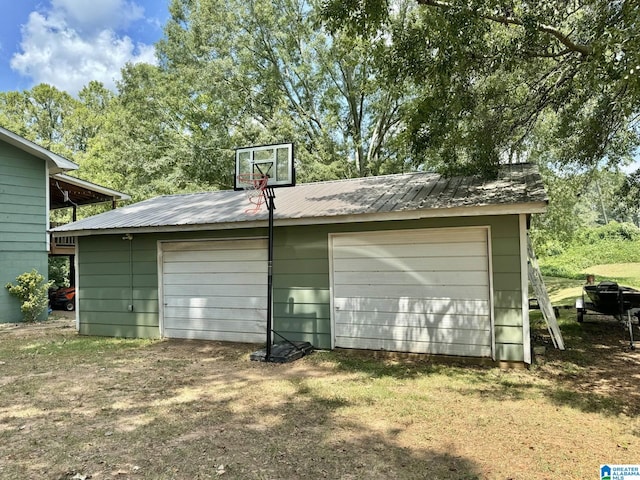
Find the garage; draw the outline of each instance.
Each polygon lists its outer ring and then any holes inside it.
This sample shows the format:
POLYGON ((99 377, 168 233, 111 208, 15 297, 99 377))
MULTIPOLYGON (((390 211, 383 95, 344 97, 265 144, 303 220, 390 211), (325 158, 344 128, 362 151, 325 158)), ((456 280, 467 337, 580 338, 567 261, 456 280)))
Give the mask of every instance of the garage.
POLYGON ((481 357, 493 357, 491 281, 489 242, 489 229, 485 227, 428 229, 336 234, 330 236, 331 260, 332 314, 335 347, 481 357))
MULTIPOLYGON (((309 341, 316 349, 344 348, 422 353, 532 363, 528 301, 527 256, 527 231, 532 215, 546 212, 547 200, 542 179, 535 164, 504 165, 494 180, 477 177, 448 178, 434 173, 422 172, 310 183, 278 188, 273 227, 272 312, 273 340, 309 341)), ((259 213, 248 214, 245 193, 232 189, 152 198, 54 229, 56 235, 76 236, 78 329, 81 334, 139 338, 178 337, 264 344, 266 339, 269 214, 264 208, 259 213)))
POLYGON ((173 242, 159 242, 159 262, 161 270, 161 335, 170 338, 199 339, 254 343, 264 342, 266 330, 267 306, 267 239, 235 239, 228 240, 173 242))

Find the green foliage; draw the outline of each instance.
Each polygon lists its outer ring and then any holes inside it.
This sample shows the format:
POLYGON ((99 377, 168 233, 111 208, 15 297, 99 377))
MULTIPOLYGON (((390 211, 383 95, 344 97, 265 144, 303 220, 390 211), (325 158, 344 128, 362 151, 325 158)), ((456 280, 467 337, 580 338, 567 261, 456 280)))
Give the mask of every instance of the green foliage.
POLYGON ((583 228, 567 246, 556 250, 543 246, 538 249, 538 244, 534 242, 536 253, 539 257, 541 272, 547 276, 582 279, 585 275, 585 269, 597 265, 640 262, 640 229, 634 225, 623 223, 612 222, 607 225, 594 228, 583 228))
POLYGON ((59 287, 69 287, 69 277, 70 271, 69 258, 64 256, 50 256, 48 262, 48 277, 51 284, 59 287))
POLYGON ((395 10, 395 3, 376 0, 359 1, 323 0, 325 25, 334 30, 342 29, 390 45, 388 61, 391 71, 403 73, 411 81, 416 93, 403 108, 404 136, 411 144, 416 161, 421 158, 447 170, 474 168, 490 172, 499 161, 527 158, 540 140, 546 150, 555 150, 559 162, 592 168, 603 159, 614 165, 629 157, 640 142, 637 126, 640 100, 640 37, 636 34, 640 11, 634 2, 612 2, 608 0, 581 0, 570 2, 556 0, 499 2, 492 0, 416 0, 409 20, 400 28, 392 29, 392 37, 378 34, 395 10), (538 127, 546 122, 549 134, 537 139, 538 127))
MULTIPOLYGON (((393 142, 392 138, 399 125, 401 100, 405 97, 406 84, 400 75, 391 82, 382 72, 386 65, 385 45, 339 32, 332 33, 318 27, 317 2, 313 0, 230 0, 173 0, 170 7, 171 17, 165 28, 165 37, 157 46, 161 62, 156 85, 164 83, 163 94, 143 97, 150 108, 161 102, 163 107, 152 118, 165 135, 175 129, 180 135, 173 144, 180 145, 188 138, 207 155, 205 172, 215 170, 211 157, 217 162, 232 156, 233 147, 287 141, 295 142, 300 181, 369 175, 403 167, 394 158, 404 157, 403 145, 393 142)), ((208 181, 217 181, 226 189, 232 184, 230 162, 226 162, 208 181)), ((201 162, 192 150, 185 152, 196 166, 201 162)), ((401 23, 403 7, 399 7, 399 14, 392 19, 401 23)), ((125 77, 123 87, 130 85, 125 77)))
POLYGON ((72 152, 72 130, 67 121, 69 115, 79 103, 67 93, 46 84, 38 84, 30 90, 22 92, 0 92, 0 124, 20 135, 52 151, 65 156, 70 156, 72 152))
POLYGON ((640 170, 637 170, 626 176, 619 186, 615 193, 616 202, 614 209, 616 216, 626 221, 633 222, 637 225, 640 225, 640 170))
POLYGON ((545 235, 541 235, 539 231, 530 231, 532 241, 535 246, 535 252, 538 257, 552 257, 560 255, 566 250, 566 245, 562 242, 554 238, 551 238, 545 235))
POLYGON ((586 170, 562 169, 555 165, 546 163, 550 157, 543 156, 540 160, 546 162, 541 167, 541 171, 549 198, 549 204, 546 213, 534 217, 533 222, 532 237, 537 247, 542 251, 547 248, 554 250, 561 248, 572 242, 579 233, 595 227, 607 224, 611 221, 625 222, 629 219, 619 207, 626 201, 619 193, 619 189, 625 178, 623 173, 604 169, 586 170))
POLYGON ((91 82, 74 98, 44 83, 24 92, 0 92, 0 124, 80 164, 80 177, 130 194, 135 201, 158 195, 231 187, 235 147, 289 141, 295 142, 299 182, 434 169, 450 175, 477 173, 492 177, 501 162, 527 159, 546 166, 572 165, 575 176, 550 170, 544 174, 552 201, 548 213, 535 222, 537 228, 553 234, 559 245, 548 245, 551 252, 568 243, 579 228, 614 219, 639 223, 638 179, 631 175, 623 186, 613 167, 610 174, 601 170, 627 162, 634 147, 640 144, 638 125, 640 106, 640 38, 636 33, 640 12, 631 2, 587 1, 401 0, 171 0, 163 38, 156 46, 158 65, 125 65, 117 92, 111 92, 98 82, 91 82))
POLYGON ((591 229, 585 229, 580 232, 577 237, 577 242, 590 245, 594 245, 600 243, 605 240, 609 240, 614 242, 619 241, 629 241, 631 242, 640 240, 640 228, 635 225, 628 223, 620 223, 613 221, 605 225, 591 229))
POLYGON ((53 282, 45 282, 45 278, 34 269, 30 272, 23 273, 16 278, 16 286, 8 282, 5 286, 10 294, 16 297, 22 302, 20 307, 23 314, 23 320, 26 322, 35 322, 47 308, 48 304, 48 290, 53 282))

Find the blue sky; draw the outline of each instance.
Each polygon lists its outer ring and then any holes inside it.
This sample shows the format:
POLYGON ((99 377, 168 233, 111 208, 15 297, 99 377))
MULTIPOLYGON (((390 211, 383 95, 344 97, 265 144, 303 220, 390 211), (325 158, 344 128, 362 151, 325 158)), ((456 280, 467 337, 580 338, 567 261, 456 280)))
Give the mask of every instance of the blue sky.
POLYGON ((3 6, 0 22, 0 91, 27 90, 40 83, 47 83, 74 95, 91 80, 98 80, 113 90, 121 67, 128 62, 155 62, 153 44, 162 37, 162 29, 168 18, 168 5, 170 0, 16 0, 3 6))

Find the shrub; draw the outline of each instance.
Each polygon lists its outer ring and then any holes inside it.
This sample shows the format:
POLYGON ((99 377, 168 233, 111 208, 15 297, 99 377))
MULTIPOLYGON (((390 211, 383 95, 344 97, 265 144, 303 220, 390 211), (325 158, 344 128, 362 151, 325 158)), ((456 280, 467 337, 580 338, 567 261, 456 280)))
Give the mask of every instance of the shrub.
POLYGON ((30 272, 23 273, 16 278, 16 285, 7 282, 6 287, 10 294, 18 298, 22 303, 20 308, 25 322, 35 322, 45 310, 48 306, 48 290, 53 282, 46 282, 43 276, 34 269, 30 272))
POLYGON ((612 240, 635 241, 640 240, 640 229, 636 226, 630 223, 620 223, 613 221, 605 225, 594 228, 589 228, 580 232, 579 237, 582 242, 588 244, 595 244, 603 240, 612 240))
POLYGON ((583 279, 587 268, 597 265, 624 263, 640 263, 640 229, 632 224, 612 222, 607 225, 594 228, 585 228, 562 250, 553 248, 550 241, 548 246, 543 243, 543 248, 536 247, 536 252, 539 256, 540 266, 543 275, 579 279, 583 279))

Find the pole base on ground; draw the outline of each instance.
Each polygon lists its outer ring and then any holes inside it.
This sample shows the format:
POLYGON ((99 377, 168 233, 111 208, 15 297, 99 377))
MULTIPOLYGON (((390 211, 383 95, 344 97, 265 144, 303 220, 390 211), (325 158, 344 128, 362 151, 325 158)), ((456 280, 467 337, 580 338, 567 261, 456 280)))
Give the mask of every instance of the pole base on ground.
POLYGON ((266 359, 266 348, 253 352, 250 356, 250 360, 255 361, 278 363, 287 363, 292 362, 312 352, 314 347, 308 342, 283 342, 274 344, 271 347, 270 357, 266 359))

